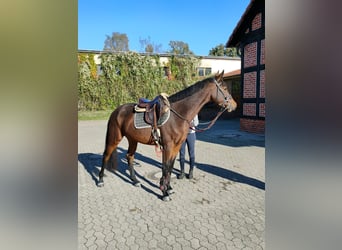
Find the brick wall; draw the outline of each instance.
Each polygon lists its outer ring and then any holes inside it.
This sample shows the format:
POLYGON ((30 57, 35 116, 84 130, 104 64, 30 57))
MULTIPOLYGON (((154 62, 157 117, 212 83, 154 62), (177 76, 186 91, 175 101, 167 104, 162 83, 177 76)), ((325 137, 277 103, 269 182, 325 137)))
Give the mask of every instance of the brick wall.
POLYGON ((261 41, 261 53, 260 60, 260 64, 265 64, 265 39, 264 39, 262 40, 261 41))
POLYGON ((248 132, 257 133, 264 133, 265 131, 265 120, 256 120, 252 119, 240 118, 240 130, 248 132))
POLYGON ((256 84, 257 72, 255 71, 253 72, 245 73, 244 76, 244 85, 243 94, 243 98, 255 98, 256 96, 256 84))
POLYGON ((244 48, 244 66, 245 68, 255 66, 257 65, 257 42, 252 42, 254 43, 247 44, 244 48))
POLYGON ((243 115, 246 116, 256 116, 256 103, 244 103, 243 106, 243 115))
POLYGON ((258 14, 257 14, 254 18, 252 22, 252 31, 256 30, 262 27, 262 14, 260 13, 258 14))
POLYGON ((259 97, 261 98, 265 98, 265 93, 266 95, 265 88, 265 70, 261 70, 260 73, 260 88, 259 97))
POLYGON ((265 103, 259 103, 259 117, 265 117, 266 113, 265 115, 265 103))
MULTIPOLYGON (((243 96, 242 112, 243 118, 240 119, 240 130, 256 133, 264 133, 265 129, 265 121, 264 119, 266 115, 265 110, 265 104, 263 98, 265 98, 265 71, 263 67, 260 69, 261 65, 265 65, 265 39, 254 38, 255 40, 248 43, 244 46, 243 71, 243 83, 242 98, 243 96), (258 53, 259 55, 259 62, 258 59, 258 53), (260 89, 257 89, 258 85, 260 89)), ((250 29, 247 29, 246 33, 253 37, 255 33, 258 29, 262 28, 262 13, 257 13, 250 23, 250 29)))

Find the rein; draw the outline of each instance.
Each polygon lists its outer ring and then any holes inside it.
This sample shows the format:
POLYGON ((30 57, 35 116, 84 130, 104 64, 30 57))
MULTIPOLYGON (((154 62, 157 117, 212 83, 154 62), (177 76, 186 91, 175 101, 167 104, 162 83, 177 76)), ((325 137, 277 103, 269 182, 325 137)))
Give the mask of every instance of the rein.
POLYGON ((209 129, 213 126, 216 121, 221 115, 223 113, 228 109, 226 108, 222 109, 221 109, 213 120, 211 120, 209 124, 206 128, 200 129, 195 128, 191 127, 188 127, 192 130, 196 132, 203 132, 209 129))
POLYGON ((173 112, 177 115, 177 116, 183 120, 185 120, 189 125, 189 127, 190 129, 195 131, 196 132, 203 132, 209 129, 213 126, 216 121, 221 115, 223 113, 228 109, 226 108, 222 109, 219 111, 214 119, 210 121, 209 125, 205 128, 201 129, 197 129, 192 127, 191 124, 191 122, 189 121, 175 110, 172 108, 169 109, 173 112))
POLYGON ((191 123, 191 122, 186 119, 185 117, 180 114, 170 106, 170 111, 171 111, 177 115, 177 116, 183 120, 185 120, 189 125, 190 127, 191 123))
MULTIPOLYGON (((190 129, 195 131, 196 132, 203 132, 211 128, 219 117, 229 108, 227 106, 219 111, 214 119, 210 121, 209 125, 206 128, 200 129, 193 128, 191 125, 191 122, 186 119, 185 117, 180 114, 170 106, 170 110, 174 113, 180 118, 188 123, 190 129)), ((230 99, 232 99, 231 95, 226 96, 220 86, 222 84, 220 84, 214 79, 217 89, 217 91, 216 95, 220 94, 219 93, 219 92, 223 95, 225 102, 229 102, 230 99)))

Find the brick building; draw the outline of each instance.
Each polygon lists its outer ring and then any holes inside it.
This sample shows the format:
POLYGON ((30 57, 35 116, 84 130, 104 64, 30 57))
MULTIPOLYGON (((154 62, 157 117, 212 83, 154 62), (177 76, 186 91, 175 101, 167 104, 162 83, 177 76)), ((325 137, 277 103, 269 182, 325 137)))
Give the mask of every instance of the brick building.
POLYGON ((237 47, 241 54, 241 99, 242 111, 240 121, 240 129, 244 131, 259 133, 264 133, 265 129, 265 47, 265 0, 251 0, 251 1, 234 30, 226 44, 226 47, 237 47))

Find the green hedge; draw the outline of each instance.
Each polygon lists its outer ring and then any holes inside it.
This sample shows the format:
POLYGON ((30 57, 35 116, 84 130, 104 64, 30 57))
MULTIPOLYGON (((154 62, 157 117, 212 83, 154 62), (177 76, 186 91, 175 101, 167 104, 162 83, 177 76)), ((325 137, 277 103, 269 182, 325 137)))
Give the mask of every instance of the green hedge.
POLYGON ((198 80, 196 76, 196 69, 199 61, 197 58, 188 56, 173 56, 169 58, 168 65, 160 65, 159 55, 142 55, 134 52, 120 53, 104 53, 100 55, 101 61, 101 74, 98 76, 97 67, 94 61, 94 54, 79 52, 78 56, 78 111, 111 110, 124 103, 137 102, 138 98, 143 97, 151 99, 162 92, 172 94, 179 91, 198 80), (164 70, 164 66, 171 68, 173 79, 169 80, 165 77, 164 70))

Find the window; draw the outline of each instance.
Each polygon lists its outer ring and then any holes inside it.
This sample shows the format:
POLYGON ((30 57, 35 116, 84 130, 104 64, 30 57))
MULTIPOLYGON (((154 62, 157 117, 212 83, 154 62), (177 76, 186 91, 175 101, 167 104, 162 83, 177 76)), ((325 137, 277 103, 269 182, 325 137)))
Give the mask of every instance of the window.
POLYGON ((199 76, 204 76, 211 75, 211 68, 202 67, 198 67, 197 70, 198 77, 199 76))
POLYGON ((103 71, 101 65, 97 65, 97 74, 98 76, 103 75, 103 71))

